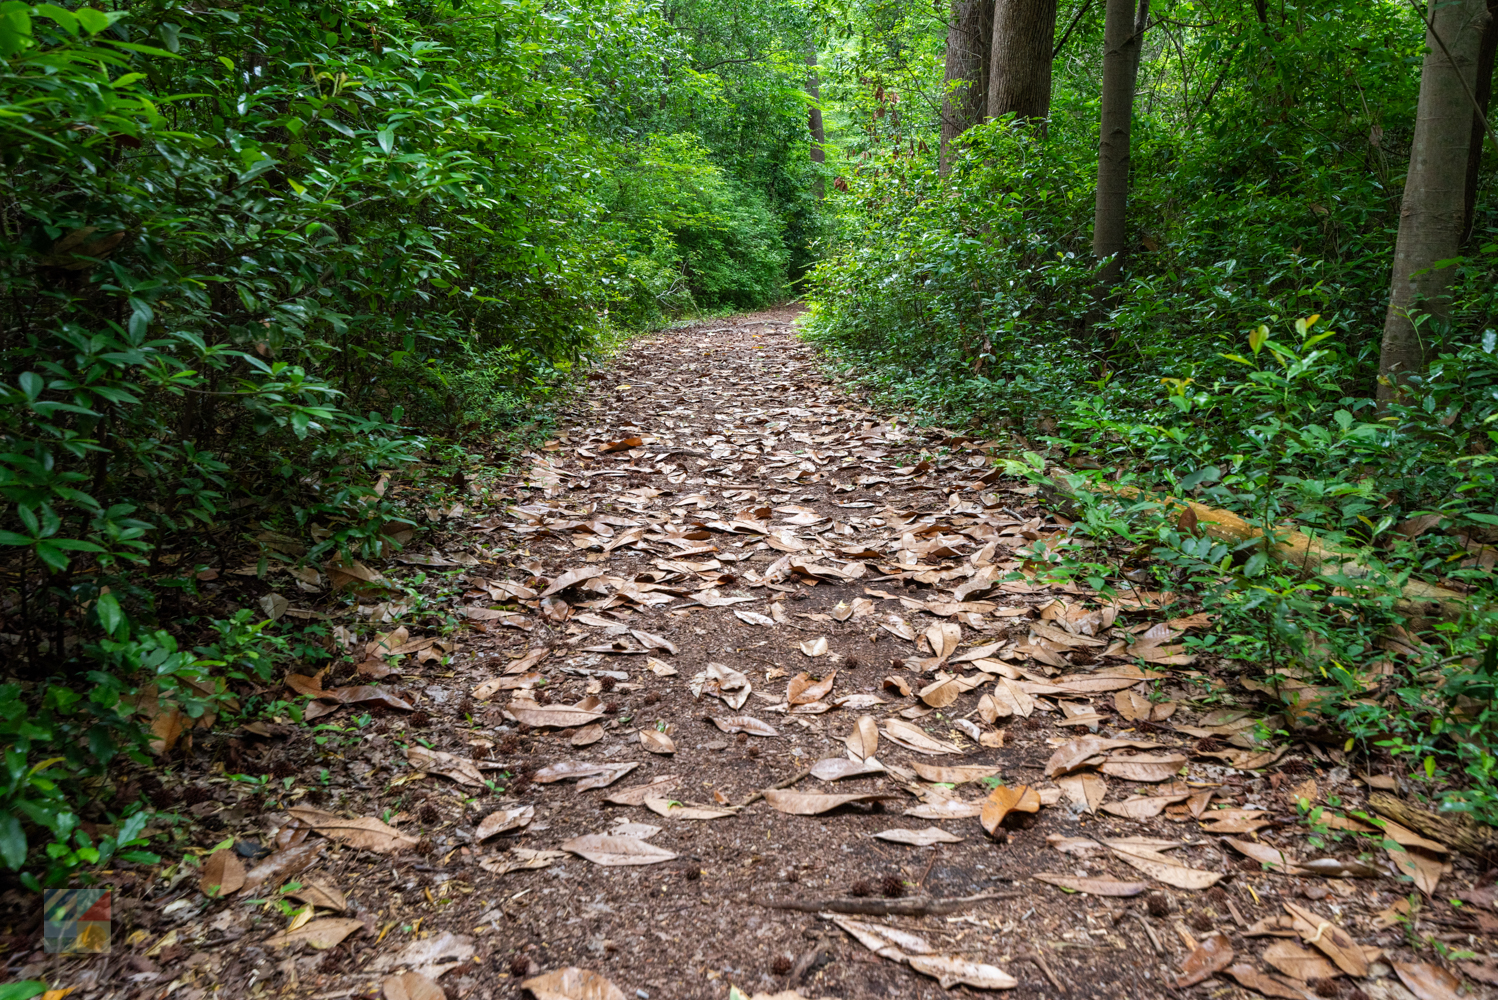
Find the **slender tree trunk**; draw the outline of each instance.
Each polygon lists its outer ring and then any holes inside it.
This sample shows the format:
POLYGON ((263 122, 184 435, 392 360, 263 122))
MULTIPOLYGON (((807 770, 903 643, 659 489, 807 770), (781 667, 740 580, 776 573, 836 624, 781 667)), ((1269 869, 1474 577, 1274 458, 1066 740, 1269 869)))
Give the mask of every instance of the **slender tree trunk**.
POLYGON ((987 105, 987 116, 991 119, 1013 113, 1020 119, 1043 124, 1049 115, 1052 84, 1052 65, 1057 14, 1057 0, 997 0, 994 11, 987 105))
MULTIPOLYGON (((807 51, 808 77, 806 87, 812 101, 808 115, 808 121, 811 140, 810 158, 816 164, 825 164, 825 131, 820 101, 819 76, 817 68, 817 53, 815 45, 809 45, 807 51)), ((813 178, 813 192, 819 200, 824 196, 824 180, 819 172, 813 178)))
MULTIPOLYGON (((1498 0, 1488 0, 1489 21, 1484 32, 1477 63, 1474 95, 1483 115, 1491 119, 1489 112, 1496 56, 1498 56, 1498 0)), ((1474 112, 1469 148, 1465 193, 1465 207, 1462 245, 1466 245, 1471 238, 1474 224, 1481 165, 1486 137, 1481 118, 1474 112)))
POLYGON ((942 109, 940 163, 943 174, 950 169, 952 158, 950 143, 968 129, 982 122, 987 108, 988 77, 993 30, 994 0, 953 0, 946 47, 944 100, 942 109))
POLYGON ((1132 112, 1143 35, 1148 19, 1148 0, 1138 0, 1137 12, 1134 0, 1107 0, 1105 18, 1105 43, 1101 119, 1093 249, 1101 264, 1099 272, 1100 291, 1105 294, 1120 282, 1127 237, 1126 224, 1132 112))
POLYGON ((1382 403, 1396 398, 1399 386, 1424 368, 1426 349, 1411 314, 1427 313, 1436 324, 1447 317, 1453 266, 1432 269, 1432 265, 1458 256, 1466 217, 1467 170, 1471 148, 1474 114, 1469 93, 1474 92, 1483 39, 1490 17, 1486 0, 1430 0, 1426 45, 1410 163, 1404 189, 1391 284, 1391 298, 1382 339, 1378 396, 1382 403))

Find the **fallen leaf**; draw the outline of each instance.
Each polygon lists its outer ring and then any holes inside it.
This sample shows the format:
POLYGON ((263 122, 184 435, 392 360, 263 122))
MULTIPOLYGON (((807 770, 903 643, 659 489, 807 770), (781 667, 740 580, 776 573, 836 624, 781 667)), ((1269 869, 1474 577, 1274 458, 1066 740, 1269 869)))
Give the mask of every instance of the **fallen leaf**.
POLYGON ((1189 793, 1178 793, 1152 796, 1138 796, 1120 801, 1103 803, 1100 808, 1105 812, 1125 818, 1142 819, 1159 815, 1166 806, 1176 804, 1189 798, 1189 793))
POLYGON ((518 722, 537 728, 572 728, 584 726, 602 718, 604 713, 600 711, 590 711, 563 705, 541 705, 531 702, 519 706, 513 701, 508 709, 518 722))
POLYGON ((301 882, 301 887, 295 891, 287 890, 285 894, 317 908, 344 911, 348 909, 347 901, 342 891, 329 882, 313 879, 308 879, 301 882))
POLYGON ((324 918, 311 921, 296 929, 273 935, 265 940, 264 944, 277 949, 304 943, 320 950, 324 950, 335 946, 356 930, 364 928, 363 920, 354 918, 324 918))
POLYGON ((467 786, 476 787, 484 787, 484 780, 480 771, 472 759, 440 751, 431 750, 418 745, 407 747, 406 756, 409 763, 418 770, 443 776, 467 786))
POLYGON ((675 745, 673 740, 666 734, 653 729, 641 729, 639 733, 640 742, 646 750, 653 753, 667 755, 675 753, 675 745))
POLYGON ((1278 971, 1291 978, 1303 981, 1314 979, 1332 979, 1339 975, 1338 969, 1319 954, 1304 949, 1293 942, 1285 940, 1277 940, 1267 947, 1262 955, 1263 960, 1278 971))
POLYGON ((1056 784, 1075 806, 1088 812, 1096 812, 1106 796, 1108 783, 1102 777, 1092 774, 1071 774, 1056 779, 1056 784))
POLYGON ((480 842, 504 832, 524 827, 533 820, 535 812, 534 806, 527 805, 504 809, 500 809, 487 815, 480 823, 474 834, 475 840, 480 842))
POLYGON ((939 659, 944 661, 954 653, 961 638, 961 627, 951 622, 939 622, 922 633, 931 648, 933 655, 939 659))
POLYGON ((936 827, 918 829, 895 828, 874 833, 875 838, 893 842, 922 847, 930 846, 940 843, 958 843, 964 839, 936 827))
POLYGON ((274 887, 293 875, 305 869, 318 859, 327 845, 327 841, 313 841, 273 853, 247 872, 242 889, 247 892, 263 885, 274 887))
POLYGON ((302 821, 330 840, 379 853, 391 853, 416 846, 418 839, 403 834, 374 817, 364 817, 349 819, 308 807, 292 807, 287 811, 291 816, 302 821))
POLYGON ((1306 993, 1256 969, 1250 965, 1242 963, 1230 966, 1223 971, 1243 986, 1256 991, 1265 996, 1282 1000, 1308 1000, 1306 993))
POLYGON ((912 690, 909 684, 904 678, 897 675, 889 675, 884 678, 882 684, 885 689, 893 690, 905 697, 911 696, 912 690))
POLYGON ((160 712, 152 721, 150 729, 152 736, 150 747, 153 753, 160 754, 170 752, 185 731, 192 727, 193 721, 187 714, 173 705, 169 710, 160 712))
POLYGON ((1392 965, 1400 980, 1419 1000, 1458 1000, 1457 991, 1462 981, 1448 970, 1430 963, 1393 961, 1392 965))
POLYGON ((535 850, 514 846, 507 854, 496 858, 484 858, 479 861, 479 866, 484 870, 500 876, 519 870, 533 870, 549 867, 552 862, 566 856, 566 852, 551 850, 535 850))
POLYGON ((1130 781, 1149 783, 1165 781, 1175 777, 1188 760, 1185 754, 1166 754, 1162 755, 1112 755, 1101 766, 1102 773, 1130 781))
POLYGON ((646 798, 659 796, 673 789, 681 781, 678 775, 663 775, 655 778, 646 784, 620 789, 604 797, 603 802, 626 806, 642 806, 646 798))
POLYGON ((828 651, 828 641, 824 636, 807 642, 800 643, 799 647, 802 653, 809 657, 820 657, 826 655, 828 651))
POLYGON ((1113 897, 1129 897, 1138 895, 1148 890, 1149 882, 1131 882, 1114 879, 1110 877, 1090 877, 1070 876, 1047 873, 1035 873, 1031 877, 1046 883, 1077 892, 1094 895, 1113 897))
POLYGON ((769 626, 773 627, 776 623, 774 619, 770 617, 760 613, 739 609, 735 609, 733 613, 738 618, 748 624, 762 626, 769 626))
POLYGON ((661 797, 647 797, 644 801, 644 805, 653 812, 666 817, 687 820, 708 820, 731 817, 737 815, 736 810, 681 803, 661 797))
POLYGON ((944 990, 961 983, 981 989, 1010 989, 1018 986, 1018 981, 998 967, 954 956, 928 955, 916 955, 907 957, 907 963, 916 971, 936 978, 944 990))
POLYGON ((861 760, 875 755, 878 748, 879 734, 876 720, 871 716, 864 715, 858 719, 853 730, 844 741, 851 755, 861 760))
POLYGON ((1197 984, 1204 981, 1217 972, 1223 970, 1231 963, 1234 956, 1234 950, 1228 938, 1220 932, 1214 932, 1201 940, 1182 965, 1183 976, 1177 979, 1174 985, 1178 989, 1197 984))
POLYGON ((746 675, 725 665, 709 662, 705 670, 695 675, 690 682, 694 697, 700 698, 705 694, 720 698, 731 708, 735 710, 741 709, 751 693, 752 687, 746 675))
POLYGON ((1385 848, 1387 855, 1401 873, 1411 878, 1418 890, 1428 897, 1433 895, 1443 874, 1451 868, 1450 864, 1419 848, 1405 848, 1401 846, 1385 848))
POLYGON ((920 690, 918 694, 922 701, 933 708, 944 708, 956 702, 964 690, 959 680, 955 677, 945 676, 943 672, 937 679, 920 690))
POLYGON ((761 720, 748 716, 741 716, 727 717, 713 717, 712 721, 720 730, 730 733, 746 732, 752 735, 766 737, 773 737, 778 735, 777 730, 761 720))
POLYGON ((539 596, 543 598, 551 596, 583 582, 603 575, 603 569, 597 566, 589 566, 570 570, 555 579, 552 584, 542 591, 539 596))
POLYGON ((949 742, 932 737, 916 726, 906 720, 890 718, 885 720, 884 733, 893 742, 901 746, 919 753, 930 755, 961 753, 961 748, 949 742))
POLYGON ((838 672, 834 670, 820 681, 813 682, 807 673, 799 673, 788 682, 787 699, 788 705, 800 705, 818 702, 831 692, 838 672))
POLYGON ((883 801, 894 797, 889 795, 873 793, 855 794, 837 794, 805 793, 774 789, 768 789, 763 792, 765 801, 774 809, 780 812, 795 815, 817 815, 850 803, 883 801))
POLYGON ((570 779, 577 779, 600 775, 610 775, 621 767, 627 768, 612 777, 614 781, 630 771, 628 765, 613 764, 602 762, 568 760, 549 765, 538 770, 532 775, 531 780, 536 783, 547 784, 570 779))
POLYGON ((853 777, 859 777, 885 773, 886 769, 874 758, 856 761, 844 758, 827 758, 817 762, 809 771, 812 776, 825 781, 835 781, 853 777))
POLYGON ((580 856, 602 866, 611 867, 653 864, 675 859, 677 855, 665 849, 636 838, 595 834, 573 838, 558 845, 561 849, 580 856))
POLYGON ((1012 787, 1000 785, 994 788, 984 802, 979 822, 988 833, 994 834, 1007 815, 1014 811, 1036 813, 1041 807, 1041 801, 1037 791, 1026 784, 1012 787))
POLYGON ((602 740, 605 735, 601 725, 596 722, 577 730, 569 740, 570 745, 577 747, 589 746, 602 740))
POLYGON ((923 779, 931 782, 947 784, 960 784, 972 781, 978 781, 999 774, 1003 770, 1002 766, 992 765, 939 766, 920 761, 913 761, 911 767, 923 779))
POLYGON ((1288 874, 1297 868, 1297 862, 1279 850, 1265 843, 1244 841, 1225 836, 1224 841, 1240 853, 1269 867, 1269 869, 1280 874, 1288 874))
POLYGON ((635 629, 631 629, 629 633, 647 649, 658 649, 673 655, 678 654, 678 647, 667 639, 654 634, 635 629))
POLYGON ((1190 889, 1207 889, 1224 877, 1223 873, 1209 872, 1190 868, 1147 848, 1132 846, 1117 846, 1119 841, 1108 841, 1108 845, 1118 859, 1162 882, 1179 888, 1190 889))
POLYGON ((597 973, 576 967, 568 967, 523 981, 521 987, 529 991, 536 1000, 625 1000, 625 994, 607 979, 597 973))
POLYGON ((232 894, 244 886, 246 879, 246 871, 236 852, 231 848, 223 848, 210 855, 203 865, 202 872, 199 882, 200 891, 212 898, 218 898, 232 894))
POLYGON ((663 661, 652 657, 647 657, 646 664, 648 669, 658 676, 676 676, 678 672, 676 669, 663 661))
POLYGON ((1130 747, 1154 749, 1159 748, 1157 744, 1134 740, 1110 739, 1094 736, 1085 736, 1061 745, 1045 764, 1046 777, 1055 778, 1084 767, 1091 758, 1110 750, 1122 747, 1130 747))
POLYGON ((902 815, 929 820, 944 820, 981 817, 984 806, 984 800, 973 801, 944 797, 932 797, 922 804, 904 811, 902 815))
POLYGON ((382 990, 385 1000, 446 1000, 446 994, 438 984, 428 977, 416 972, 408 972, 387 977, 382 983, 382 990))
POLYGON ((1368 973, 1368 959, 1352 937, 1338 925, 1294 904, 1288 902, 1283 904, 1284 908, 1294 921, 1294 928, 1306 943, 1313 945, 1327 956, 1340 969, 1350 975, 1364 978, 1368 973))

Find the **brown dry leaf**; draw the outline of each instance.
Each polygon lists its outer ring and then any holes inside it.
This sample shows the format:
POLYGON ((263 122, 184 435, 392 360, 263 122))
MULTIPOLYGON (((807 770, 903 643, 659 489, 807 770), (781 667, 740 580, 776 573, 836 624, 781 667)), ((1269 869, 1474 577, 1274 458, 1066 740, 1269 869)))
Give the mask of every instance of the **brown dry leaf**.
POLYGON ((547 784, 569 779, 577 779, 598 776, 612 775, 608 784, 621 777, 632 768, 626 765, 574 760, 575 761, 562 761, 542 768, 533 774, 531 780, 540 784, 547 784), (626 768, 622 771, 618 771, 622 767, 626 768))
POLYGON ((179 708, 173 707, 156 715, 151 724, 150 731, 153 737, 150 742, 150 747, 153 753, 160 754, 170 752, 184 732, 192 728, 193 720, 179 708))
POLYGON ((787 701, 788 705, 801 705, 819 702, 831 692, 838 672, 834 670, 821 680, 814 683, 807 673, 799 673, 788 682, 787 701))
POLYGON ((944 990, 959 984, 964 984, 980 989, 1010 989, 1018 986, 1018 981, 998 967, 954 956, 938 955, 914 955, 907 958, 908 964, 918 972, 936 978, 944 990))
POLYGON ((809 657, 820 657, 827 654, 829 648, 828 641, 824 636, 805 642, 800 643, 799 647, 802 653, 809 657))
POLYGON ((1107 786, 1106 780, 1095 774, 1074 774, 1056 779, 1056 783, 1069 800, 1076 806, 1089 812, 1096 812, 1106 796, 1107 786))
POLYGON ((1418 890, 1428 897, 1433 895, 1444 873, 1451 870, 1450 864, 1426 851, 1416 848, 1397 848, 1386 848, 1387 855, 1402 874, 1411 878, 1418 890))
POLYGON ((1273 823, 1269 814, 1262 810, 1229 808, 1219 810, 1203 811, 1199 817, 1204 831, 1215 833, 1249 833, 1273 823))
POLYGON ((877 623, 880 627, 905 640, 913 642, 916 638, 916 633, 906 620, 895 614, 891 613, 882 617, 877 623))
POLYGON ((858 719, 853 730, 844 741, 851 755, 860 760, 874 756, 878 750, 879 734, 876 720, 871 716, 864 715, 858 719))
POLYGON ((939 843, 958 843, 964 839, 936 827, 928 827, 920 830, 897 828, 876 832, 873 836, 878 839, 920 847, 932 846, 939 843))
POLYGON ((1277 940, 1267 947, 1262 956, 1263 960, 1282 974, 1301 981, 1313 979, 1332 979, 1339 975, 1338 969, 1319 954, 1304 949, 1291 941, 1277 940))
POLYGON ((203 865, 202 872, 199 882, 200 891, 211 898, 218 898, 232 894, 244 886, 246 879, 246 871, 238 856, 232 848, 223 848, 210 855, 203 865))
POLYGON ((438 984, 430 978, 418 972, 407 972, 402 974, 389 976, 382 983, 382 990, 385 1000, 446 1000, 446 994, 438 984))
POLYGON ((557 845, 563 850, 573 853, 602 866, 611 867, 653 864, 675 859, 678 855, 637 838, 597 834, 573 838, 557 845))
POLYGON ((1368 973, 1368 959, 1362 950, 1347 932, 1339 926, 1301 907, 1287 902, 1282 905, 1294 922, 1294 929, 1306 943, 1313 945, 1327 956, 1340 969, 1350 975, 1364 978, 1368 973))
POLYGON ((273 853, 247 873, 242 888, 247 892, 263 885, 275 886, 291 876, 305 869, 318 859, 327 846, 327 841, 321 840, 303 844, 273 853))
POLYGON ((475 841, 480 842, 504 832, 524 827, 533 820, 535 812, 534 806, 527 805, 505 809, 500 809, 491 813, 482 820, 474 834, 475 841))
POLYGON ((581 567, 565 572, 554 580, 551 585, 542 591, 539 596, 543 598, 551 596, 583 582, 603 575, 604 571, 600 566, 593 566, 581 567))
POLYGON ((613 804, 627 806, 642 806, 646 798, 660 796, 673 789, 682 780, 677 775, 663 775, 655 778, 646 784, 620 789, 604 797, 603 801, 613 804))
POLYGON ((1138 895, 1148 890, 1149 883, 1118 880, 1110 877, 1089 877, 1071 876, 1046 873, 1035 873, 1031 877, 1040 881, 1071 891, 1093 895, 1112 897, 1130 897, 1138 895))
POLYGON ((950 622, 939 622, 925 631, 923 635, 930 647, 934 656, 941 660, 945 660, 954 653, 961 638, 961 630, 960 626, 950 622))
POLYGON ((715 717, 711 720, 720 730, 730 733, 744 732, 752 735, 764 737, 774 737, 778 735, 777 730, 761 720, 745 715, 727 717, 715 717))
POLYGON ((566 856, 566 852, 550 850, 534 850, 515 846, 507 854, 491 858, 484 858, 479 861, 480 868, 497 875, 504 875, 514 871, 542 869, 550 866, 552 862, 566 856))
POLYGON ((1254 990, 1263 995, 1278 1000, 1307 1000, 1307 995, 1304 991, 1291 986, 1245 963, 1241 963, 1227 968, 1223 971, 1245 988, 1254 990))
POLYGON ((1392 965, 1402 983, 1420 1000, 1458 1000, 1457 990, 1461 985, 1461 979, 1447 969, 1425 962, 1410 963, 1394 961, 1392 965))
POLYGON ((641 729, 639 733, 640 742, 646 750, 653 753, 665 755, 674 754, 676 749, 674 742, 666 733, 651 729, 641 729))
POLYGON ((1144 741, 1121 739, 1111 739, 1095 736, 1085 736, 1061 745, 1046 762, 1045 774, 1052 779, 1084 767, 1091 758, 1116 748, 1131 747, 1146 749, 1160 749, 1158 744, 1144 741))
POLYGON ((960 679, 939 673, 936 680, 922 688, 918 694, 922 701, 933 708, 944 708, 956 702, 964 690, 960 679))
POLYGON ((1149 720, 1153 706, 1149 700, 1136 692, 1129 690, 1123 690, 1115 693, 1113 697, 1114 707, 1125 720, 1132 721, 1149 720))
POLYGON ((981 817, 984 804, 982 800, 973 801, 944 797, 931 796, 921 805, 904 810, 902 815, 929 820, 946 820, 981 817))
POLYGON ((636 629, 631 629, 630 633, 646 650, 657 649, 675 655, 679 652, 678 647, 668 640, 661 636, 636 629))
POLYGON ((348 909, 347 901, 342 891, 330 882, 319 880, 309 879, 301 883, 301 888, 294 891, 287 891, 287 895, 318 908, 343 911, 348 909))
POLYGON ((844 758, 828 758, 818 761, 810 770, 811 776, 829 782, 854 777, 861 777, 885 773, 886 769, 874 758, 856 761, 844 758))
POLYGON ((626 762, 617 764, 608 765, 607 770, 582 778, 576 786, 578 792, 607 787, 638 767, 640 762, 626 762))
POLYGON ((1113 755, 1106 760, 1100 769, 1104 774, 1130 781, 1149 783, 1166 781, 1176 777, 1188 760, 1185 754, 1162 754, 1158 755, 1113 755))
POLYGON ((625 1000, 625 994, 607 979, 597 973, 576 967, 568 967, 522 981, 522 987, 531 993, 535 1000, 625 1000))
POLYGON ((540 705, 532 701, 521 702, 513 700, 508 709, 518 722, 537 728, 571 728, 580 727, 597 721, 605 714, 600 711, 585 710, 577 707, 561 705, 540 705))
POLYGON ((1297 862, 1276 848, 1264 843, 1244 841, 1229 837, 1224 838, 1224 841, 1240 853, 1267 866, 1271 870, 1281 874, 1291 874, 1297 867, 1297 862))
POLYGON ((884 688, 897 691, 901 695, 905 697, 911 696, 912 690, 907 680, 897 675, 887 675, 882 682, 884 688))
POLYGON ((1040 796, 1036 790, 1027 785, 1011 787, 1001 785, 995 787, 984 802, 979 822, 989 834, 994 834, 1007 815, 1015 811, 1034 813, 1041 808, 1040 796))
POLYGON ((932 737, 910 722, 900 719, 889 718, 884 721, 884 733, 893 742, 907 749, 927 755, 961 754, 961 748, 949 742, 932 737))
POLYGON ((674 676, 678 673, 676 669, 663 661, 652 657, 647 657, 646 665, 655 675, 663 677, 668 676, 674 676))
POLYGON ((910 765, 920 777, 927 781, 946 784, 960 784, 972 781, 979 781, 1003 772, 1003 766, 993 765, 939 766, 920 761, 915 761, 910 765))
POLYGON ((324 950, 335 946, 350 934, 364 926, 363 921, 355 918, 323 918, 313 920, 294 930, 283 932, 266 939, 263 943, 268 946, 278 948, 304 943, 320 950, 324 950))
POLYGON ((379 853, 390 853, 414 847, 419 839, 403 834, 374 817, 364 817, 349 819, 308 807, 292 807, 287 811, 292 817, 300 820, 330 840, 379 853))
POLYGON ((1007 701, 1001 702, 992 694, 986 693, 980 697, 977 709, 979 716, 987 723, 991 725, 995 723, 999 717, 1007 717, 1013 714, 1013 705, 1007 701))
POLYGON ((1183 976, 1177 979, 1174 985, 1179 989, 1202 982, 1217 972, 1223 970, 1232 962, 1234 951, 1228 938, 1220 932, 1214 932, 1203 939, 1186 959, 1182 966, 1183 976))
POLYGON ((577 747, 589 746, 603 739, 605 735, 601 725, 597 723, 593 723, 576 731, 569 740, 570 745, 577 747))
POLYGON ((1121 841, 1109 841, 1108 845, 1118 859, 1162 882, 1179 888, 1190 889, 1207 889, 1224 877, 1223 873, 1210 872, 1189 868, 1153 850, 1133 845, 1120 846, 1121 841))
POLYGON ((1449 848, 1441 843, 1423 837, 1393 821, 1380 816, 1379 821, 1383 824, 1385 837, 1404 847, 1414 847, 1438 854, 1449 854, 1449 848))
POLYGON ((850 803, 883 801, 895 797, 890 795, 873 793, 857 794, 832 794, 792 792, 787 790, 768 789, 763 792, 766 803, 777 811, 793 815, 817 815, 850 803))
POLYGON ((481 773, 472 759, 440 751, 431 750, 421 746, 411 746, 406 749, 406 759, 417 770, 446 777, 463 785, 474 787, 484 787, 484 781, 481 773))
POLYGON ((1149 796, 1139 796, 1119 801, 1105 803, 1100 807, 1104 812, 1124 818, 1137 819, 1151 818, 1160 814, 1166 806, 1181 802, 1189 798, 1189 792, 1149 796))
POLYGON ((708 820, 731 817, 737 815, 737 810, 719 808, 678 802, 662 797, 647 797, 643 804, 651 811, 666 817, 687 820, 708 820))

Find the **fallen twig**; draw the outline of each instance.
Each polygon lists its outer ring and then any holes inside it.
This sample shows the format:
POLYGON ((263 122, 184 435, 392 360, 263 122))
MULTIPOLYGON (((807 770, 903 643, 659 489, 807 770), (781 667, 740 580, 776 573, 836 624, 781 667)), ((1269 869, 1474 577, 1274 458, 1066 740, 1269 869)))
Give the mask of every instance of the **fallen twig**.
POLYGON ((806 768, 789 778, 753 793, 736 807, 743 808, 763 798, 764 792, 770 790, 780 790, 790 787, 811 774, 811 768, 806 768))
POLYGON ((988 892, 966 897, 895 899, 843 898, 816 900, 750 901, 763 907, 804 912, 830 912, 847 914, 885 916, 925 916, 950 914, 970 904, 988 900, 1021 898, 1021 893, 998 893, 988 892))
POLYGON ((1058 993, 1066 993, 1066 988, 1052 971, 1038 951, 1028 949, 1021 955, 1036 965, 1058 993))

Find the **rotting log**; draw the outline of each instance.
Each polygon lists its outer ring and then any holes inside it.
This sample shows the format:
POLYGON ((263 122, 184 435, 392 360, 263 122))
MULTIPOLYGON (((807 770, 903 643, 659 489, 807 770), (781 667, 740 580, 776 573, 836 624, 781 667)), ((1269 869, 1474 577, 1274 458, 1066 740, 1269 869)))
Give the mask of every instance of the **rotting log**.
POLYGON ((1460 814, 1440 814, 1425 810, 1388 793, 1375 791, 1369 797, 1369 806, 1375 812, 1430 839, 1438 841, 1461 853, 1490 863, 1498 859, 1498 829, 1477 822, 1460 814))
MULTIPOLYGON (((1196 528, 1209 537, 1233 545, 1264 538, 1264 530, 1232 512, 1169 496, 1153 497, 1136 487, 1074 481, 1054 469, 1052 475, 1071 490, 1093 489, 1132 499, 1143 498, 1155 499, 1169 512, 1193 522, 1196 528)), ((1290 526, 1276 526, 1271 552, 1285 563, 1295 566, 1306 576, 1338 574, 1349 577, 1368 576, 1372 571, 1359 562, 1356 555, 1331 548, 1313 536, 1290 526)), ((1394 609, 1401 615, 1452 620, 1461 616, 1470 606, 1467 595, 1423 581, 1411 579, 1403 585, 1394 609)))

